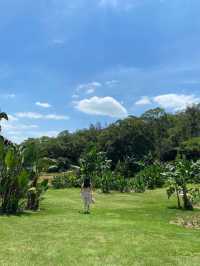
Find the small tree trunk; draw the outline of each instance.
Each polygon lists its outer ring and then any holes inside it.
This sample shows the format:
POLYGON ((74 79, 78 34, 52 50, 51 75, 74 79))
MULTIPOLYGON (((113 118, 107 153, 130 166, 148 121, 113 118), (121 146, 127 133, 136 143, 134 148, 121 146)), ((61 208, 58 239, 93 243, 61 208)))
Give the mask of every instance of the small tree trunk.
POLYGON ((188 197, 187 193, 187 189, 185 186, 183 189, 183 195, 184 209, 189 210, 193 210, 193 206, 191 201, 188 197))
POLYGON ((176 192, 177 198, 178 208, 181 209, 181 206, 179 192, 177 188, 176 187, 176 192))
POLYGON ((35 211, 38 210, 39 206, 39 201, 37 195, 38 194, 31 193, 28 195, 27 208, 27 209, 35 211))

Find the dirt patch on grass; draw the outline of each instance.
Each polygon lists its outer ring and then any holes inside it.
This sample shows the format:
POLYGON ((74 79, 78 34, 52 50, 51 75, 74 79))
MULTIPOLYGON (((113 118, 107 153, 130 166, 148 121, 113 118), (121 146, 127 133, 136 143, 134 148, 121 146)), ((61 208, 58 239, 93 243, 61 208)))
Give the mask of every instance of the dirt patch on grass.
POLYGON ((174 224, 180 226, 182 226, 189 229, 195 229, 200 230, 200 214, 186 217, 178 217, 174 220, 169 222, 171 223, 169 224, 174 224))

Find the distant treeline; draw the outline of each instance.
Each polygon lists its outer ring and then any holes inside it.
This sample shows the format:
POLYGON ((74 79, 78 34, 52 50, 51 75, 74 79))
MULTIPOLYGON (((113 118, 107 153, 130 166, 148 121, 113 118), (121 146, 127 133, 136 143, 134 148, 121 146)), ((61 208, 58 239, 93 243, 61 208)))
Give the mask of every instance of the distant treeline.
POLYGON ((139 117, 131 116, 124 119, 118 120, 106 127, 102 127, 100 123, 96 125, 91 125, 88 129, 84 129, 71 133, 66 130, 60 133, 56 138, 44 137, 36 139, 29 139, 21 144, 26 147, 33 144, 37 146, 39 156, 42 158, 47 158, 55 161, 60 170, 67 170, 70 165, 79 165, 80 157, 92 147, 95 146, 98 151, 102 151, 106 153, 108 159, 112 161, 113 170, 119 162, 123 162, 129 157, 133 157, 139 161, 147 157, 151 157, 160 161, 171 161, 175 159, 178 153, 181 157, 183 155, 188 159, 193 159, 195 160, 200 158, 200 104, 189 107, 184 111, 173 114, 167 113, 164 109, 158 108, 149 110, 139 117))

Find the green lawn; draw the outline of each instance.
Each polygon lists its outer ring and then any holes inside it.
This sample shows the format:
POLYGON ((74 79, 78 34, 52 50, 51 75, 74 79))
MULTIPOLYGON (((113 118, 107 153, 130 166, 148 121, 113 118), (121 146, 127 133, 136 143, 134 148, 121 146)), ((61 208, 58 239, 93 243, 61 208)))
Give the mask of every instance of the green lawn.
POLYGON ((195 213, 179 211, 174 208, 175 204, 173 200, 168 201, 165 194, 165 190, 159 190, 147 192, 143 194, 125 194, 113 193, 108 195, 96 194, 96 202, 91 215, 85 215, 79 212, 82 207, 79 194, 79 190, 50 190, 46 195, 40 212, 26 214, 19 216, 0 216, 0 265, 56 265, 54 266, 63 265, 90 265, 94 266, 99 265, 148 265, 189 265, 191 266, 200 265, 200 230, 187 229, 168 223, 179 215, 192 215, 195 213))

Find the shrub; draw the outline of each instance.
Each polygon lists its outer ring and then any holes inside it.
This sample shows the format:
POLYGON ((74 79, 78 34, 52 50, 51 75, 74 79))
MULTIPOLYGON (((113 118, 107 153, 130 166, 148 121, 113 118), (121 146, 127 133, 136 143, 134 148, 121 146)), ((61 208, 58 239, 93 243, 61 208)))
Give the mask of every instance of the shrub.
POLYGON ((48 189, 48 180, 44 180, 40 182, 37 181, 36 185, 35 186, 31 186, 28 190, 27 196, 28 198, 27 205, 27 209, 35 211, 39 209, 39 205, 41 200, 43 199, 42 196, 44 192, 48 189))
POLYGON ((112 171, 108 171, 104 173, 103 172, 103 176, 102 174, 99 184, 100 182, 100 187, 103 193, 109 193, 113 186, 113 175, 112 171))
POLYGON ((115 180, 115 188, 116 190, 121 192, 121 193, 130 191, 129 180, 130 179, 126 178, 118 173, 117 175, 116 173, 115 180))
POLYGON ((144 177, 142 175, 138 174, 133 178, 131 179, 130 184, 133 191, 134 189, 134 192, 141 193, 145 192, 146 189, 144 177))
POLYGON ((196 160, 200 158, 200 137, 194 137, 190 139, 181 143, 180 147, 180 151, 181 155, 186 157, 186 159, 191 160, 196 160))
POLYGON ((200 182, 200 160, 199 160, 195 162, 192 162, 191 168, 192 170, 192 176, 190 181, 191 183, 195 183, 199 184, 200 182))
POLYGON ((63 175, 56 175, 58 176, 54 176, 51 183, 53 188, 58 189, 66 188, 67 187, 66 182, 66 177, 63 175))
POLYGON ((81 181, 80 178, 75 175, 73 171, 70 171, 64 174, 58 175, 53 177, 52 182, 52 187, 56 189, 70 188, 73 187, 80 187, 81 183, 80 185, 81 181))
POLYGON ((13 145, 5 146, 3 140, 0 140, 0 195, 1 209, 2 213, 10 214, 14 214, 21 210, 24 204, 24 200, 26 200, 26 195, 28 188, 29 177, 29 173, 23 168, 23 154, 21 150, 17 147, 13 145))
POLYGON ((48 181, 45 180, 43 181, 40 180, 40 173, 48 167, 53 161, 52 159, 46 158, 41 159, 40 156, 37 144, 33 142, 29 144, 31 145, 25 146, 21 146, 22 151, 23 149, 24 158, 23 163, 26 168, 29 169, 30 175, 30 180, 27 195, 27 209, 35 211, 40 208, 39 207, 40 201, 42 199, 42 195, 48 188, 48 181))
POLYGON ((166 179, 165 178, 162 174, 164 168, 161 164, 157 163, 154 163, 154 164, 147 166, 136 175, 136 182, 141 183, 142 187, 143 185, 143 181, 145 186, 149 189, 162 188, 165 183, 166 179))
POLYGON ((193 204, 197 202, 199 200, 200 196, 200 192, 198 188, 188 188, 188 183, 190 183, 192 175, 193 175, 192 167, 192 163, 190 161, 184 160, 178 160, 173 164, 169 164, 167 167, 168 171, 166 171, 162 174, 169 178, 168 179, 168 187, 167 192, 168 198, 175 194, 177 198, 178 208, 182 208, 181 203, 181 199, 183 203, 183 208, 187 210, 193 210, 193 204))
POLYGON ((86 176, 90 178, 92 180, 93 186, 100 188, 103 192, 107 193, 109 192, 111 188, 112 178, 111 165, 111 161, 107 159, 106 154, 105 152, 97 152, 96 147, 92 147, 81 159, 80 161, 81 167, 81 175, 83 179, 86 176))

